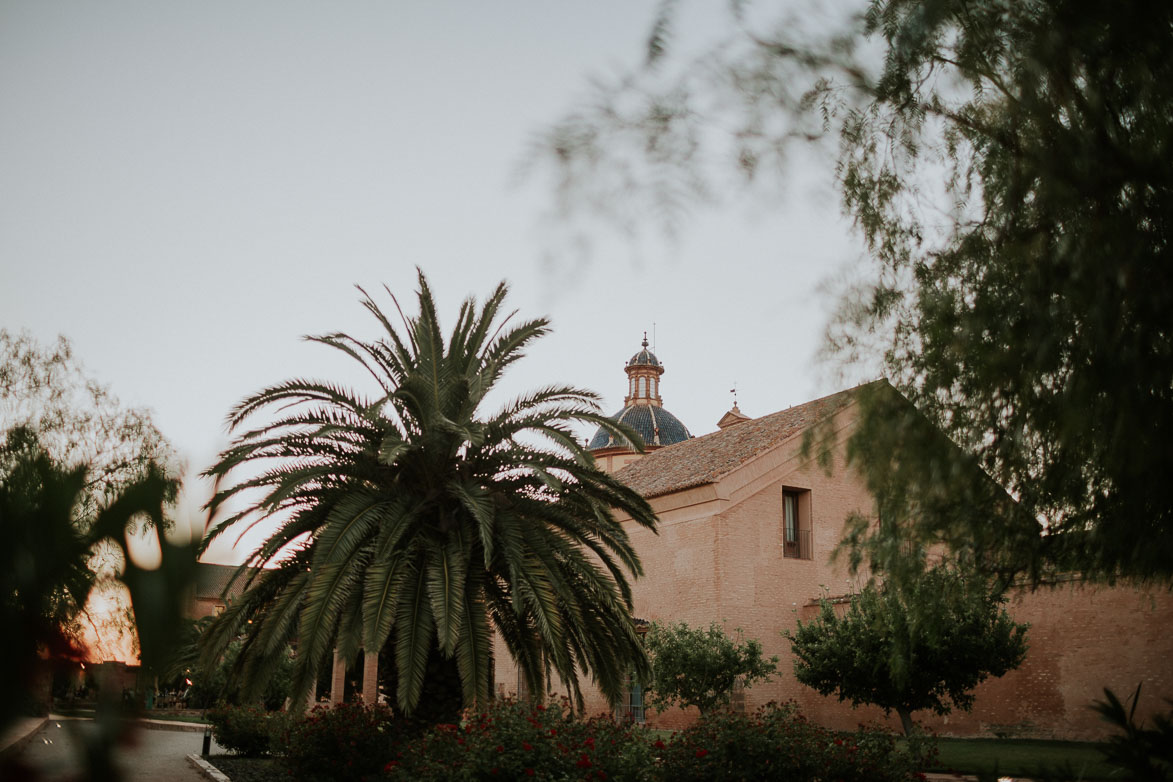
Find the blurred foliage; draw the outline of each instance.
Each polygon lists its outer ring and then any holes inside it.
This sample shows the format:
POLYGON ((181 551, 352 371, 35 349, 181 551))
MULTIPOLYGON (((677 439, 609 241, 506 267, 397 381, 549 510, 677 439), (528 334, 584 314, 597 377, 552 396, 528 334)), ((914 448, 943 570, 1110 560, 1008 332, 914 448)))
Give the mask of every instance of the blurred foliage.
POLYGON ((857 441, 862 468, 880 465, 874 484, 910 475, 885 463, 902 459, 942 481, 959 480, 959 496, 971 491, 970 465, 977 466, 1019 501, 1021 516, 970 514, 966 524, 921 509, 922 480, 888 489, 907 496, 903 518, 891 513, 876 534, 966 546, 975 533, 991 543, 985 558, 1038 582, 1072 569, 1094 578, 1173 581, 1173 431, 1173 272, 1169 242, 1173 209, 1173 3, 1106 4, 1082 0, 876 0, 843 6, 731 3, 730 30, 712 50, 693 60, 676 56, 674 28, 683 5, 666 1, 651 34, 645 66, 608 84, 546 134, 538 154, 567 208, 596 210, 628 227, 655 215, 676 223, 689 206, 723 191, 735 177, 752 184, 778 180, 795 141, 824 140, 839 150, 834 169, 844 206, 871 251, 829 331, 829 350, 845 363, 883 374, 958 450, 921 457, 925 429, 909 417, 865 409, 867 437, 887 427, 888 452, 857 441))
POLYGON ((1105 700, 1094 702, 1093 707, 1105 720, 1119 731, 1108 739, 1103 750, 1109 762, 1126 772, 1129 778, 1138 782, 1166 782, 1173 779, 1173 701, 1166 699, 1166 704, 1172 708, 1168 712, 1155 714, 1152 719, 1153 725, 1150 729, 1137 721, 1135 714, 1140 696, 1141 687, 1139 685, 1129 700, 1132 706, 1126 707, 1114 692, 1105 688, 1105 700))
POLYGON ((707 628, 693 628, 682 622, 671 624, 652 623, 645 639, 652 665, 652 676, 646 687, 649 705, 660 713, 669 708, 695 706, 703 713, 730 704, 735 685, 748 688, 758 681, 768 681, 776 671, 777 657, 764 658, 760 641, 752 639, 730 638, 715 621, 707 628))
MULTIPOLYGON (((156 427, 146 409, 125 407, 106 387, 89 377, 65 336, 52 345, 41 345, 31 335, 0 330, 0 435, 22 430, 36 439, 38 447, 58 465, 85 465, 85 481, 76 498, 72 521, 82 535, 87 534, 98 513, 125 488, 158 472, 171 479, 180 473, 177 455, 156 427)), ((118 547, 102 543, 94 546, 85 565, 96 599, 110 607, 101 616, 89 617, 83 611, 86 604, 74 602, 78 590, 60 589, 54 596, 58 625, 77 643, 82 643, 83 622, 87 622, 101 641, 125 642, 137 651, 138 639, 133 630, 133 616, 124 591, 111 582, 122 564, 118 547)), ((136 531, 139 525, 156 523, 148 516, 131 518, 129 530, 136 531)), ((179 483, 169 480, 167 502, 173 503, 179 483)), ((166 528, 172 522, 164 515, 159 522, 166 528)), ((4 463, 0 470, 7 470, 12 464, 4 463)))
MULTIPOLYGON (((73 610, 85 603, 94 581, 89 565, 94 547, 104 542, 119 549, 127 562, 121 580, 128 587, 134 609, 144 666, 160 665, 170 652, 170 644, 178 631, 187 591, 194 572, 194 547, 173 545, 159 535, 165 520, 165 508, 177 489, 175 481, 150 465, 143 476, 123 486, 95 511, 84 529, 75 522, 86 507, 85 496, 91 484, 86 466, 64 467, 46 453, 34 432, 18 427, 8 432, 0 453, 0 534, 6 542, 0 549, 0 622, 6 629, 6 642, 0 645, 0 693, 0 732, 19 716, 30 701, 38 703, 43 715, 53 665, 75 665, 85 654, 65 628, 73 610), (144 570, 126 555, 126 529, 137 520, 153 525, 163 558, 156 570, 144 570)), ((104 703, 99 710, 99 729, 91 734, 86 748, 89 773, 96 779, 115 778, 109 753, 122 721, 111 703, 104 703)))
MULTIPOLYGON (((176 456, 143 409, 124 409, 105 387, 86 377, 65 338, 45 349, 28 336, 0 330, 0 535, 6 542, 0 553, 0 622, 6 629, 6 642, 0 646, 0 692, 0 731, 24 713, 44 713, 55 668, 74 671, 87 652, 80 642, 80 617, 91 594, 116 578, 131 595, 125 619, 136 635, 144 667, 160 665, 175 638, 194 570, 194 547, 174 545, 160 535, 170 524, 167 512, 178 492, 176 456), (145 531, 156 540, 162 565, 146 571, 127 555, 127 534, 145 531)), ((87 776, 93 779, 116 779, 110 751, 125 727, 121 693, 102 693, 95 729, 84 734, 87 776)))
POLYGON ((822 600, 819 616, 786 632, 795 656, 794 669, 797 680, 825 695, 834 695, 855 705, 872 704, 899 714, 906 734, 912 733, 911 713, 928 708, 938 714, 947 714, 955 707, 968 711, 974 700, 972 690, 989 676, 999 677, 1019 666, 1025 657, 1027 625, 1015 623, 1003 608, 1004 599, 980 580, 965 578, 939 567, 928 570, 912 583, 869 585, 852 597, 841 612, 830 601, 822 600))

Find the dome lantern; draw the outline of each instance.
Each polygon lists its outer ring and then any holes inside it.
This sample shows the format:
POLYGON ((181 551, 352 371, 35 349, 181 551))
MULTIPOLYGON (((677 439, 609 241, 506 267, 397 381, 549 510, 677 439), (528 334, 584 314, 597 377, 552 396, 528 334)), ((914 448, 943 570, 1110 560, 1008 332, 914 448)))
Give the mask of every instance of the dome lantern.
MULTIPOLYGON (((644 441, 646 451, 691 439, 691 435, 681 421, 664 408, 660 391, 660 379, 665 371, 663 364, 648 348, 646 331, 640 349, 625 365, 628 382, 623 409, 609 418, 634 428, 644 441)), ((624 457, 621 461, 625 463, 631 458, 639 458, 636 450, 625 438, 612 436, 605 428, 599 428, 589 442, 587 448, 595 454, 596 458, 605 457, 608 464, 613 464, 614 457, 624 457)))
POLYGON ((662 406, 662 399, 659 394, 659 380, 665 369, 654 354, 648 350, 648 340, 645 332, 641 351, 637 353, 626 363, 625 370, 628 376, 628 391, 624 401, 625 406, 640 404, 662 406))

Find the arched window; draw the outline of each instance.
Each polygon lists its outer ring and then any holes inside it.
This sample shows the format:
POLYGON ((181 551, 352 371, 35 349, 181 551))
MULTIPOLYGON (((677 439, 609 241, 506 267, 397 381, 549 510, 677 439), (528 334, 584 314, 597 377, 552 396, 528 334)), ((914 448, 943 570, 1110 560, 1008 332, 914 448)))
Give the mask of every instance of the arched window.
POLYGON ((639 397, 646 397, 646 393, 647 389, 646 385, 647 379, 646 377, 639 377, 639 397))

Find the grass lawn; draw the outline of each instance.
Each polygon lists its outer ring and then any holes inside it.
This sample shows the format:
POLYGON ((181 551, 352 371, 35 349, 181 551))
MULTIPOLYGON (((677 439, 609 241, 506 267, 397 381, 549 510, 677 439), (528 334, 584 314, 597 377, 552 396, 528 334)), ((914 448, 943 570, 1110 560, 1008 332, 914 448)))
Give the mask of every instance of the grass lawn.
POLYGON ((212 755, 206 759, 215 767, 227 776, 234 782, 287 782, 290 778, 286 769, 281 766, 278 760, 271 758, 247 758, 230 755, 212 755))
POLYGON ((1103 762, 1103 756, 1095 743, 1017 739, 975 739, 939 738, 937 742, 939 751, 938 771, 954 771, 970 774, 997 771, 1002 774, 1030 776, 1042 769, 1050 769, 1053 773, 1067 768, 1072 779, 1103 779, 1118 778, 1119 770, 1103 762))

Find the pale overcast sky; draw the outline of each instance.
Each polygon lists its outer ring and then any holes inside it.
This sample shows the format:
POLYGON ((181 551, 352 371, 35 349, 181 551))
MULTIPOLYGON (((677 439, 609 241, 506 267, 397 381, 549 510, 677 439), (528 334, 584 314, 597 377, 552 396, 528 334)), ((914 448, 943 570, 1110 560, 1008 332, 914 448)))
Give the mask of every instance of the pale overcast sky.
MULTIPOLYGON (((91 374, 128 404, 145 406, 194 471, 205 468, 227 441, 222 420, 232 403, 263 386, 295 375, 363 382, 327 349, 299 341, 301 335, 337 330, 374 338, 377 326, 358 305, 355 283, 373 291, 384 284, 411 301, 417 264, 430 277, 448 321, 463 295, 483 295, 504 278, 523 316, 551 316, 555 332, 504 380, 509 396, 548 382, 570 382, 602 392, 608 413, 619 409, 625 387, 623 365, 654 325, 656 352, 667 368, 661 387, 666 406, 697 435, 710 432, 731 403, 734 382, 745 414, 762 415, 837 389, 814 361, 831 303, 818 286, 860 253, 830 188, 828 161, 799 161, 789 199, 767 203, 745 197, 718 210, 698 210, 674 241, 631 242, 601 229, 587 263, 560 254, 557 228, 542 220, 552 195, 543 183, 516 178, 534 135, 582 99, 591 75, 611 75, 638 64, 657 2, 628 0, 572 2, 35 2, 0 2, 0 328, 28 331, 45 343, 64 333, 91 374)), ((682 37, 701 41, 720 2, 685 15, 682 37)), ((197 524, 191 501, 181 513, 197 524)))

